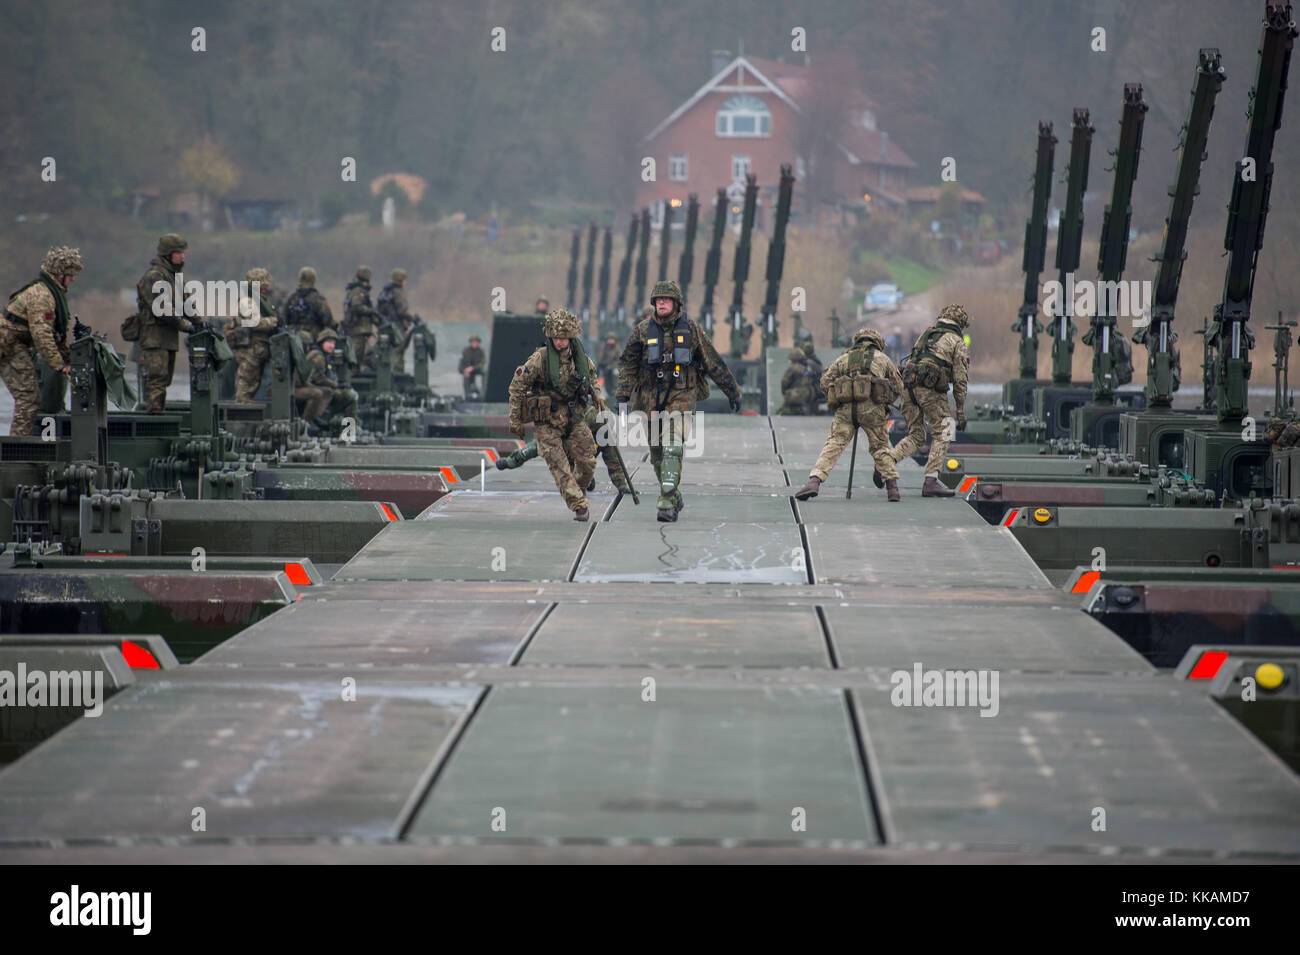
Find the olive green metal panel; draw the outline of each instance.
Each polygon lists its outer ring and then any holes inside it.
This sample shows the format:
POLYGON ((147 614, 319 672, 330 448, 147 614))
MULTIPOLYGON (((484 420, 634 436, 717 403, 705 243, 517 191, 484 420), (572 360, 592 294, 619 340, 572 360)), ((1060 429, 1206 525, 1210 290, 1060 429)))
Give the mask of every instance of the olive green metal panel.
POLYGON ((489 526, 470 518, 401 522, 392 525, 363 549, 336 574, 334 580, 566 580, 594 524, 573 522, 557 493, 552 519, 540 517, 489 526))
POLYGON ((256 471, 253 486, 260 488, 266 500, 349 501, 361 500, 395 504, 407 519, 414 517, 447 492, 448 483, 439 471, 373 471, 358 469, 281 468, 277 467, 256 471))
POLYGON ((1127 564, 1156 563, 1186 566, 1240 566, 1242 537, 1236 512, 1230 510, 1169 508, 1047 507, 1044 524, 1035 519, 1040 509, 1022 509, 1008 527, 1032 559, 1046 569, 1069 570, 1081 564, 1091 565, 1100 553, 1095 548, 1103 548, 1107 563, 1127 564))
POLYGON ((385 666, 508 663, 549 605, 521 601, 488 603, 474 600, 433 602, 410 598, 389 600, 341 599, 336 595, 340 588, 331 586, 315 599, 306 598, 244 630, 201 658, 203 664, 271 666, 288 662, 308 666, 385 666))
POLYGON ((996 669, 1004 671, 1151 672, 1151 665, 1078 608, 994 606, 965 606, 953 613, 931 605, 883 603, 868 608, 827 605, 823 609, 840 665, 855 668, 876 667, 910 670, 918 660, 927 668, 952 669, 996 669))
POLYGON ((820 623, 812 607, 788 608, 770 607, 736 608, 702 600, 672 600, 662 611, 648 615, 638 614, 626 624, 612 620, 609 605, 560 603, 530 643, 520 662, 524 664, 649 667, 741 666, 746 667, 828 667, 830 662, 820 623))
POLYGON ((98 720, 83 719, 0 774, 0 839, 123 837, 179 838, 306 837, 325 834, 380 839, 391 836, 402 811, 448 735, 472 707, 480 687, 383 685, 356 671, 356 700, 343 700, 338 675, 261 680, 232 673, 227 684, 187 684, 184 679, 137 687, 115 699, 98 720))
POLYGON ((979 526, 944 528, 941 547, 935 545, 936 534, 928 534, 915 528, 891 526, 850 526, 818 523, 806 525, 813 571, 817 582, 872 585, 897 583, 900 573, 905 574, 908 586, 924 588, 975 586, 984 588, 1047 589, 1052 585, 1006 530, 994 529, 979 520, 979 526))
POLYGON ((412 827, 411 835, 510 840, 542 838, 824 840, 875 841, 877 837, 842 691, 823 689, 706 689, 674 687, 666 674, 659 677, 654 702, 645 702, 639 675, 616 687, 494 687, 461 740, 412 827), (801 810, 806 830, 796 829, 801 810))
POLYGON ((128 634, 116 633, 111 635, 89 634, 85 633, 63 634, 52 633, 32 634, 0 634, 0 647, 95 647, 110 646, 118 648, 129 668, 170 670, 179 667, 179 662, 161 634, 128 634), (136 652, 129 647, 125 644, 134 644, 136 652), (126 659, 129 652, 134 659, 126 659))
POLYGON ((807 583, 806 563, 798 528, 791 522, 784 524, 760 524, 693 521, 690 516, 697 500, 689 499, 681 520, 674 524, 659 524, 651 511, 642 506, 645 513, 641 521, 632 520, 598 524, 573 580, 586 582, 609 581, 761 583, 807 583))
POLYGON ((1023 846, 1132 847, 1230 852, 1300 852, 1300 827, 1296 827, 1300 780, 1200 690, 1159 677, 1069 676, 1054 674, 999 674, 997 716, 980 716, 991 707, 900 705, 903 683, 881 669, 877 687, 852 692, 861 713, 888 842, 913 845, 934 842, 996 847, 1023 846))

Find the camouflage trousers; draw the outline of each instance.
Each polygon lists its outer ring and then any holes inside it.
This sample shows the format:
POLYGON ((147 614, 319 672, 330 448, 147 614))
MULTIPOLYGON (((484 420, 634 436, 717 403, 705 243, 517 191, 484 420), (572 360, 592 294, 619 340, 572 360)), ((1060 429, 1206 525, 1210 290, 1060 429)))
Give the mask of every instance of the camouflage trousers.
POLYGON ((476 371, 467 376, 462 373, 463 387, 463 393, 465 398, 470 398, 472 393, 477 393, 481 395, 482 379, 482 373, 476 371))
POLYGON ((363 334, 348 334, 354 349, 358 369, 364 367, 368 358, 373 366, 373 359, 370 353, 370 335, 368 332, 363 334))
MULTIPOLYGON (((897 480, 898 473, 886 429, 887 407, 873 402, 857 402, 857 426, 862 428, 868 439, 870 453, 883 480, 897 480)), ((835 410, 829 436, 810 474, 824 482, 844 450, 854 438, 853 410, 855 403, 850 402, 841 405, 835 410)))
POLYGON ((584 490, 591 482, 595 466, 596 445, 590 429, 583 418, 571 413, 566 427, 548 423, 535 423, 535 434, 539 452, 547 464, 559 490, 570 510, 586 509, 589 505, 584 490))
POLYGON ((141 410, 149 414, 163 413, 165 409, 166 392, 173 379, 177 352, 161 348, 141 348, 139 362, 144 374, 144 383, 141 410))
POLYGON ((684 447, 694 425, 695 404, 694 399, 683 395, 668 402, 656 426, 653 415, 648 415, 647 425, 650 457, 659 485, 659 496, 657 508, 682 507, 681 487, 684 457, 684 447))
POLYGON ((39 406, 39 396, 36 373, 31 354, 31 346, 24 341, 25 333, 6 326, 0 326, 0 377, 11 392, 15 404, 10 435, 25 436, 33 433, 39 406))
POLYGON ((337 388, 322 386, 298 386, 294 391, 294 398, 304 402, 301 416, 304 420, 311 421, 323 417, 327 420, 335 415, 356 418, 358 397, 356 392, 349 388, 337 388))
POLYGON ((265 369, 270 360, 269 340, 260 336, 253 338, 249 345, 234 350, 238 364, 236 380, 236 403, 251 403, 261 385, 265 369))
POLYGON ((951 442, 956 422, 949 405, 947 393, 940 394, 932 389, 918 387, 912 392, 904 391, 901 401, 904 418, 909 428, 909 433, 894 449, 893 456, 896 461, 912 454, 924 443, 927 427, 930 433, 931 445, 925 469, 926 476, 937 475, 951 442))

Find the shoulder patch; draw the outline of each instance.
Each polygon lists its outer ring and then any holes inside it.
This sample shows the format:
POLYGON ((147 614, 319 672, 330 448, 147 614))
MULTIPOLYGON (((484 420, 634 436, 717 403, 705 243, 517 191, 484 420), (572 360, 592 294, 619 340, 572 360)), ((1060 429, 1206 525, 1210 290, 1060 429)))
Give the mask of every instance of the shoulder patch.
POLYGON ((524 374, 524 370, 523 366, 516 367, 515 376, 521 376, 524 374))

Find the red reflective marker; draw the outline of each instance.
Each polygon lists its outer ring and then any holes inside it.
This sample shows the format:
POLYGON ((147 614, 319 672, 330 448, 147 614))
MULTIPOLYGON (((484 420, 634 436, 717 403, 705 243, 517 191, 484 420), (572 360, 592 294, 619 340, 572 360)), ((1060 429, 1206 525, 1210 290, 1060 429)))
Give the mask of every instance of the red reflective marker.
POLYGON ((147 649, 131 641, 123 640, 121 647, 121 651, 127 665, 133 669, 160 669, 158 662, 147 649))
POLYGON ((1187 679, 1213 679, 1229 655, 1226 651, 1207 651, 1200 657, 1195 666, 1189 674, 1187 679))

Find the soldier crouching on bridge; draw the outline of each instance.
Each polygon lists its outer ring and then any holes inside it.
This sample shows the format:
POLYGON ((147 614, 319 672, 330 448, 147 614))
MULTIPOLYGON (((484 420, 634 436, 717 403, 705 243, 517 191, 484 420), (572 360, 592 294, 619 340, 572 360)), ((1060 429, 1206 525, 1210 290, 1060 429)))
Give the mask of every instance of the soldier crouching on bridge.
POLYGON ((534 422, 538 449, 551 471, 558 489, 578 522, 589 520, 589 504, 584 491, 591 483, 595 465, 596 444, 586 420, 587 408, 598 401, 595 391, 596 367, 581 346, 579 318, 563 309, 547 312, 543 326, 548 345, 536 350, 515 372, 509 387, 511 432, 522 439, 525 421, 534 422))
POLYGON ((895 365, 888 357, 883 336, 875 329, 861 329, 854 336, 852 346, 832 364, 822 377, 821 383, 834 414, 830 434, 811 472, 809 482, 795 493, 796 499, 805 500, 816 497, 822 483, 860 426, 867 434, 870 451, 890 502, 901 500, 897 485, 898 475, 885 425, 889 404, 898 398, 903 389, 903 380, 895 365))
POLYGON ((33 433, 39 406, 36 372, 32 357, 32 348, 57 373, 68 374, 70 358, 66 339, 70 319, 67 297, 68 288, 83 266, 78 250, 63 246, 47 251, 37 278, 10 295, 0 323, 0 375, 13 396, 14 410, 10 434, 24 436, 33 433))
POLYGON ((709 377, 727 394, 733 413, 741 411, 741 397, 738 382, 699 325, 682 313, 682 294, 676 281, 660 281, 652 289, 650 299, 655 313, 637 324, 625 348, 618 369, 618 402, 621 407, 632 400, 632 411, 661 416, 651 421, 650 455, 660 486, 656 519, 667 522, 676 521, 683 504, 680 486, 686 428, 693 418, 696 402, 709 396, 709 377))
POLYGON ((909 426, 909 434, 893 449, 892 458, 897 461, 915 452, 924 443, 926 426, 930 430, 931 443, 922 490, 922 497, 949 497, 955 494, 938 481, 939 470, 955 431, 965 431, 967 423, 964 407, 967 395, 969 355, 963 335, 970 319, 961 305, 951 304, 941 309, 935 323, 919 337, 903 369, 905 389, 903 412, 909 426), (947 396, 951 384, 956 414, 954 423, 947 396))

